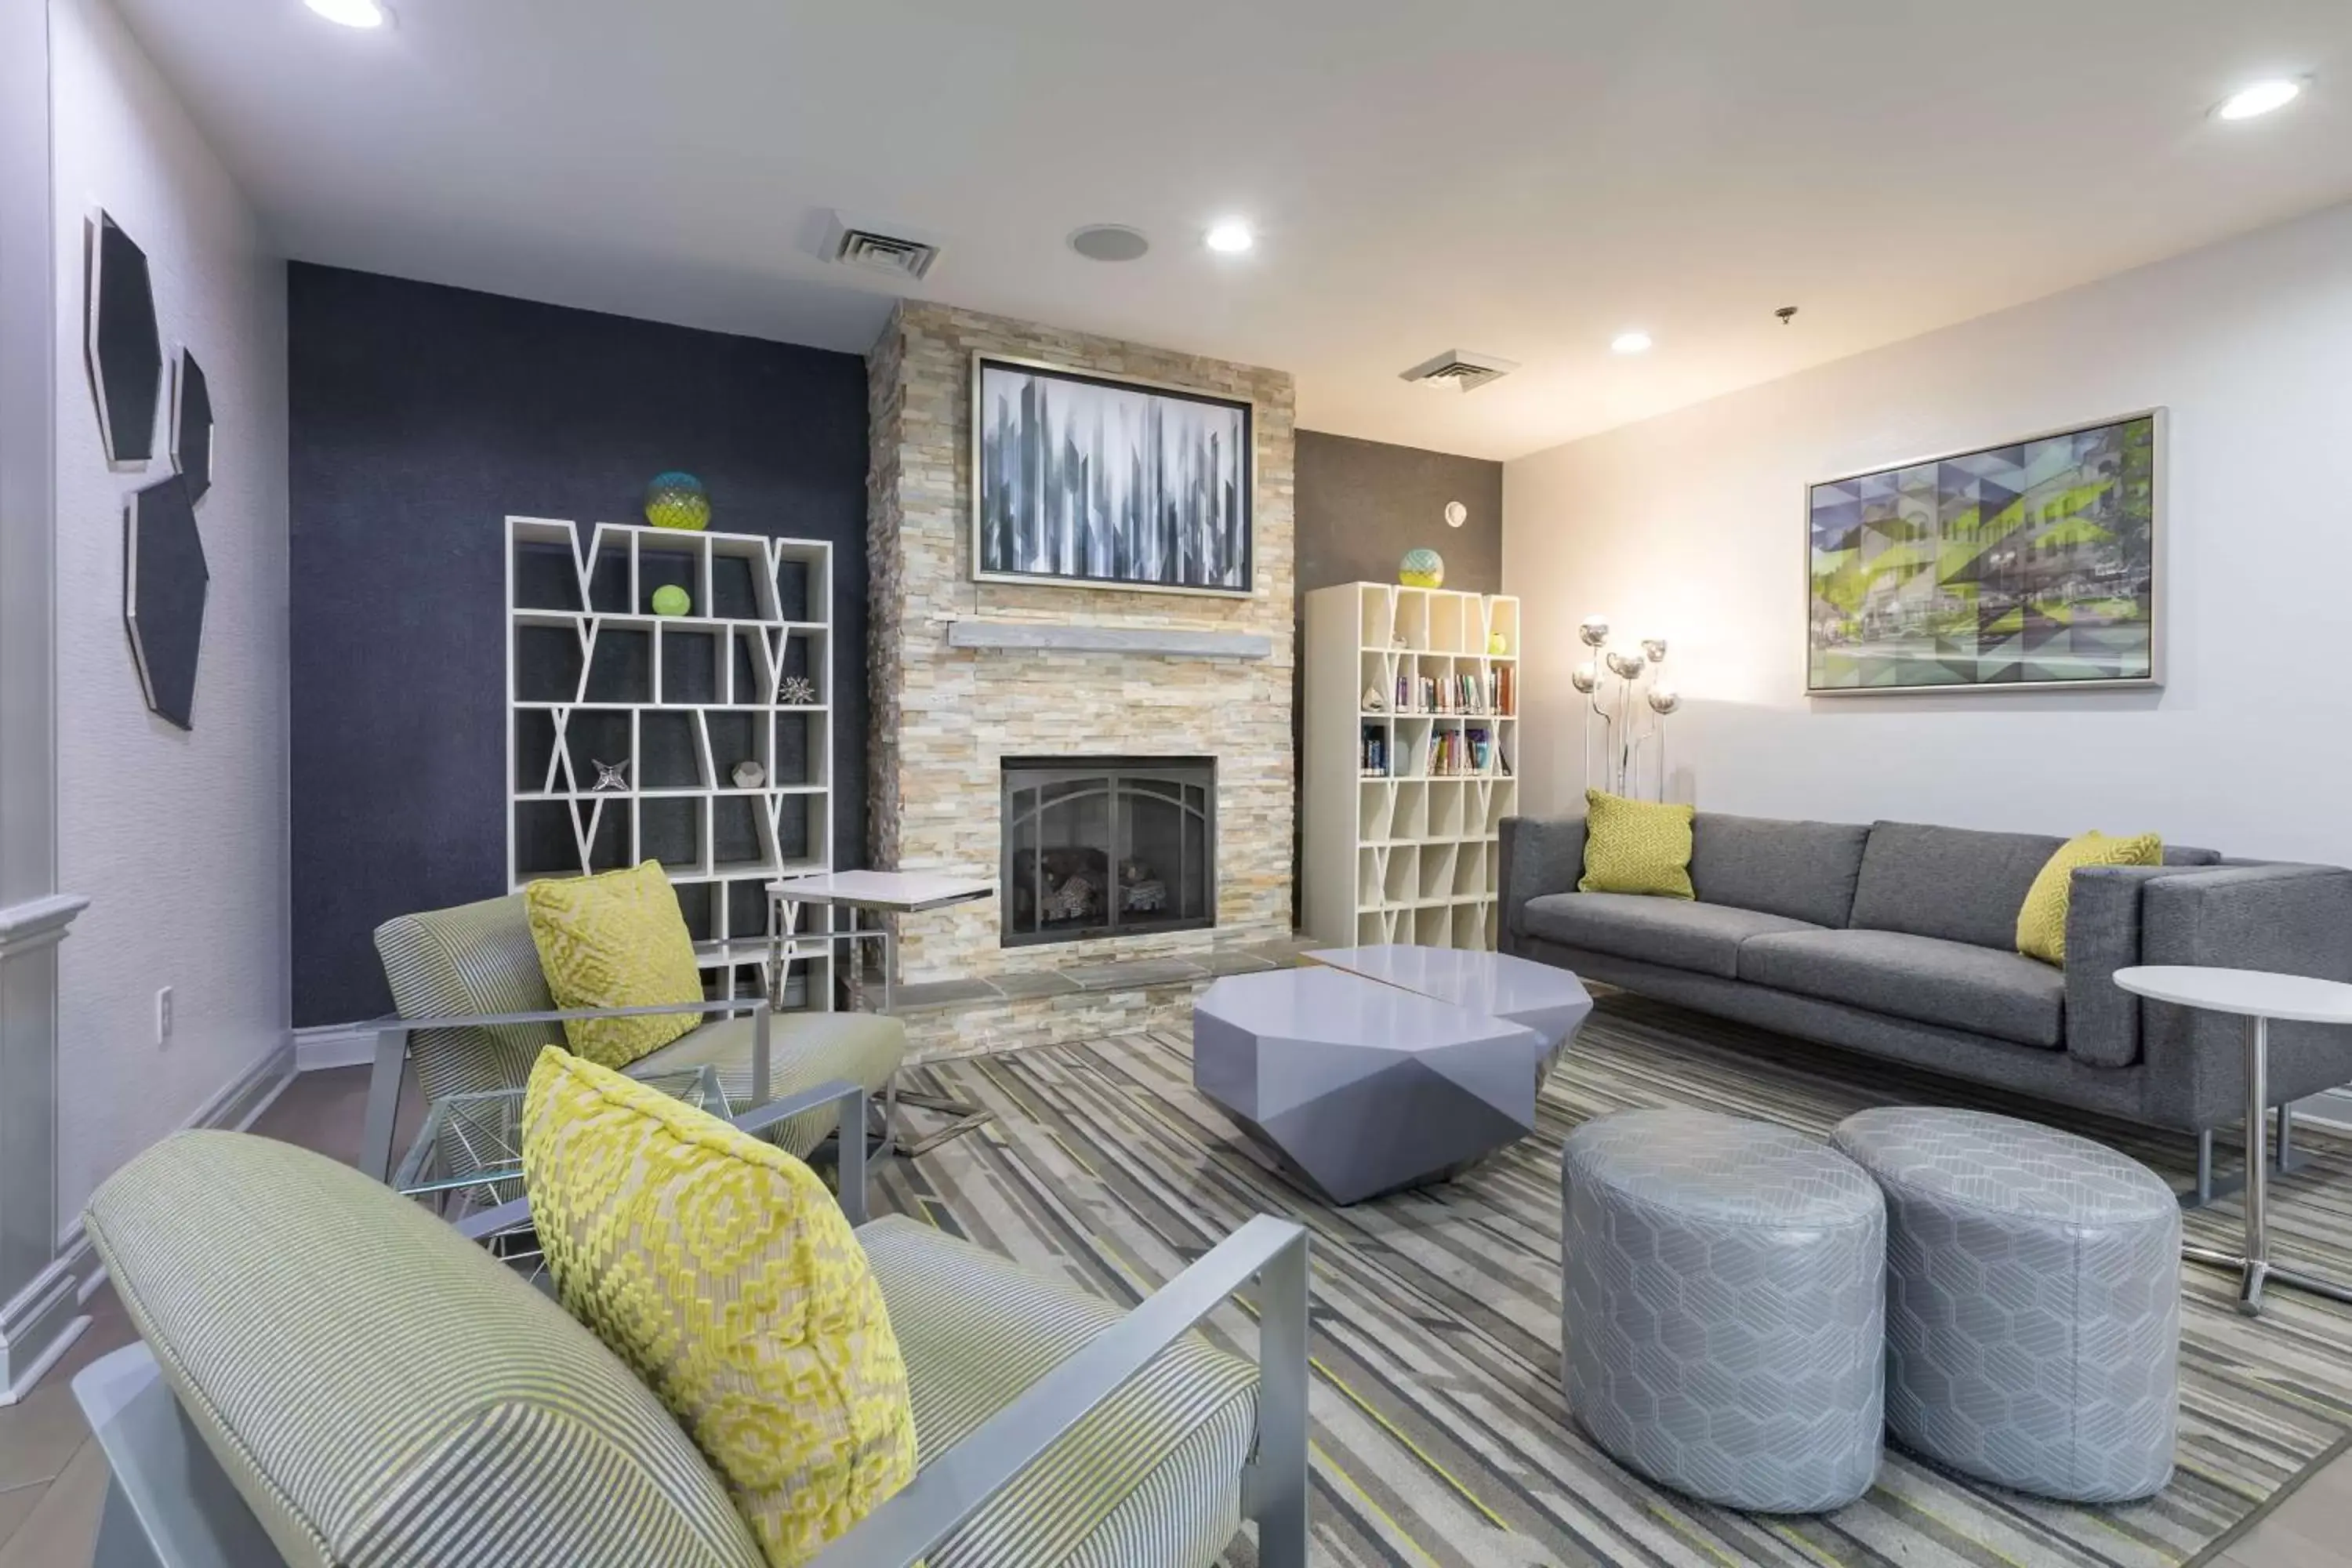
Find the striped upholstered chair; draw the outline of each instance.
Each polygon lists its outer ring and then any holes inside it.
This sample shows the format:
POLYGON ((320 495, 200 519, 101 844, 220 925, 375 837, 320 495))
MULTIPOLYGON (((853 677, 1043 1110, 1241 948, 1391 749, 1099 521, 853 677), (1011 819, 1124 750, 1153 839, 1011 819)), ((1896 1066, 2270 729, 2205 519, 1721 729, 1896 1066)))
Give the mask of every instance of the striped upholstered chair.
MULTIPOLYGON (((85 1224, 143 1342, 90 1365, 74 1385, 112 1472, 95 1561, 102 1568, 196 1563, 273 1568, 764 1568, 752 1537, 694 1443, 614 1355, 557 1305, 422 1207, 322 1157, 247 1134, 178 1134, 127 1164, 91 1199, 85 1224)), ((1307 1237, 1298 1226, 1259 1215, 1129 1313, 914 1220, 885 1217, 858 1228, 908 1366, 920 1468, 913 1482, 820 1555, 822 1568, 1209 1568, 1250 1518, 1262 1568, 1305 1568, 1307 1533, 1307 1237), (1192 1326, 1256 1278, 1257 1363, 1213 1348, 1192 1326)), ((859 1103, 862 1089, 837 1083, 738 1121, 859 1103)), ((844 1211, 862 1218, 864 1144, 844 1142, 844 1211)), ((479 1235, 515 1220, 494 1210, 467 1226, 479 1235)))
MULTIPOLYGON (((412 1065, 427 1102, 466 1092, 521 1089, 542 1046, 565 1044, 562 1019, 598 1014, 556 1012, 529 925, 524 897, 520 893, 393 920, 377 929, 374 939, 398 1016, 381 1021, 364 1126, 360 1168, 382 1181, 391 1174, 394 1125, 405 1065, 412 1065)), ((906 1052, 906 1028, 898 1019, 867 1013, 797 1013, 771 1016, 764 1004, 739 1000, 636 1011, 702 1010, 713 1019, 631 1066, 632 1076, 650 1076, 715 1065, 732 1104, 746 1108, 834 1079, 856 1082, 882 1101, 880 1118, 887 1142, 895 1118, 895 1076, 906 1052)), ((771 1140, 795 1155, 805 1156, 835 1131, 832 1113, 821 1110, 776 1126, 771 1140)))

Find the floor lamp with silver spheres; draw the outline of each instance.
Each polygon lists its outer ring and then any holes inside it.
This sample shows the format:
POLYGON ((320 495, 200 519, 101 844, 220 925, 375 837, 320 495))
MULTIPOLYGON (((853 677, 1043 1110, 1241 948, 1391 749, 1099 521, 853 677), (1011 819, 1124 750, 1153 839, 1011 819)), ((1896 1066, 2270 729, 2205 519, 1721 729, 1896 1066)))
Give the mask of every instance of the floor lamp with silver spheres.
POLYGON ((1643 638, 1635 651, 1609 648, 1610 627, 1604 616, 1585 617, 1578 630, 1582 643, 1593 650, 1593 658, 1576 667, 1570 680, 1584 700, 1583 766, 1586 784, 1627 798, 1664 800, 1667 776, 1664 721, 1680 705, 1679 694, 1663 683, 1662 666, 1668 649, 1664 638, 1643 638), (1593 777, 1594 720, 1600 721, 1601 767, 1598 784, 1593 777), (1645 766, 1645 753, 1654 751, 1654 767, 1645 766), (1654 775, 1656 788, 1651 791, 1646 781, 1654 775))

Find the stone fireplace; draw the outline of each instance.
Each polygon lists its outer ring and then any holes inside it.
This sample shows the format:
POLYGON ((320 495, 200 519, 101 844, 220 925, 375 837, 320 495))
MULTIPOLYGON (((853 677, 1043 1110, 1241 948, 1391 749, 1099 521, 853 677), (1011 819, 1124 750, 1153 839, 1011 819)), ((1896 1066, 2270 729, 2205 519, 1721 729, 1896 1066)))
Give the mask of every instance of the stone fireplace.
POLYGON ((1007 947, 1199 929, 1215 924, 1215 762, 1214 758, 1081 757, 1002 760, 1000 939, 1007 947))
POLYGON ((1004 896, 900 921, 901 980, 919 984, 1139 960, 1211 962, 1228 950, 1288 939, 1291 930, 1295 758, 1293 754, 1293 390, 1287 374, 929 303, 904 301, 868 357, 872 858, 875 867, 949 871, 997 879, 1004 896), (1255 405, 1254 592, 1245 598, 972 580, 971 382, 976 352, 1247 398, 1255 405), (1014 773, 1030 766, 1091 769, 1097 820, 1071 812, 1024 831, 1018 817, 1035 802, 1015 793, 1014 773), (1199 840, 1173 836, 1151 792, 1195 789, 1199 840), (1176 762, 1208 765, 1181 786, 1157 777, 1176 762), (1106 875, 1101 889, 1066 888, 1081 863, 1106 875), (1025 896, 1009 865, 1024 841, 1031 849, 1025 896), (1068 846, 1050 834, 1091 831, 1108 844, 1068 846), (1118 862, 1137 860, 1151 873, 1120 883, 1118 862), (1161 884, 1139 902, 1118 903, 1139 883, 1161 884), (1188 848, 1202 854, 1196 873, 1177 864, 1188 848), (1042 919, 1056 891, 1064 919, 1042 919))

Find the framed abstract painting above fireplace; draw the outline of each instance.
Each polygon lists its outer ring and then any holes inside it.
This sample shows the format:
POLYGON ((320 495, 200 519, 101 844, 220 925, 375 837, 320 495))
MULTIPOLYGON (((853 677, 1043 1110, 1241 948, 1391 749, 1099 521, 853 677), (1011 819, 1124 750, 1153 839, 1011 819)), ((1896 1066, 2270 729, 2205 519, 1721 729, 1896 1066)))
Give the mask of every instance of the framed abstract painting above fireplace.
POLYGON ((1254 592, 1253 545, 1255 407, 1249 401, 977 353, 972 361, 972 556, 976 579, 1243 596, 1254 592))
POLYGON ((1820 695, 2158 685, 2161 679, 2160 597, 2164 410, 2023 437, 1999 446, 1881 468, 1808 486, 1807 693, 1820 695))

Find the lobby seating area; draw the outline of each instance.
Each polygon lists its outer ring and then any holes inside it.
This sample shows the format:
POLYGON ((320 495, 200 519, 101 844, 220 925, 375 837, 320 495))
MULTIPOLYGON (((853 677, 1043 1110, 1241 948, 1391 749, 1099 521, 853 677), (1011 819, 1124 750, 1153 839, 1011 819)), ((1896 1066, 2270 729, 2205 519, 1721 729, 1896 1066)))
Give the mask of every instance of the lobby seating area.
MULTIPOLYGON (((1506 823, 1502 835, 1505 948, 1641 994, 1731 1019, 2015 1091, 2074 1110, 2097 1112, 2195 1134, 2210 1164, 2212 1131, 2243 1117, 2242 1086, 2230 1076, 2243 1026, 2225 1015, 2145 1005, 2114 983, 2116 971, 2145 963, 2273 971, 2352 982, 2352 869, 2227 858, 2216 851, 2167 845, 2159 866, 2091 866, 2074 871, 2061 965, 2017 952, 2018 911, 2061 838, 1886 822, 1865 826, 1776 821, 1700 811, 1692 818, 1691 901, 1576 889, 1584 865, 1584 817, 1506 823)), ((2273 1036, 2265 1110, 2352 1081, 2352 1037, 2331 1026, 2289 1025, 2273 1036)))
MULTIPOLYGON (((349 1561, 513 1562, 520 1551, 551 1561, 755 1565, 764 1560, 693 1441, 590 1331, 453 1228, 356 1172, 265 1138, 194 1132, 162 1143, 111 1181, 92 1205, 92 1232, 141 1342, 79 1373, 75 1386, 132 1518, 110 1508, 97 1544, 100 1561, 349 1561), (190 1222, 189 1192, 271 1218, 236 1234, 190 1222), (464 1523, 417 1500, 496 1499, 464 1523)), ((1130 1561, 1177 1561, 1222 1547, 1250 1510, 1267 1561, 1303 1561, 1305 1462, 1304 1395, 1306 1239, 1297 1228, 1265 1220, 1211 1252, 1133 1316, 918 1221, 882 1215, 858 1231, 904 1354, 919 1448, 929 1471, 837 1547, 839 1561, 1024 1562, 1123 1551, 1130 1561), (1182 1335, 1225 1294, 1264 1271, 1258 1366, 1182 1335)), ((862 1216, 866 1195, 853 1187, 842 1204, 862 1216)))
MULTIPOLYGON (((402 918, 380 927, 375 939, 398 1015, 380 1021, 361 1166, 383 1180, 392 1173, 398 1101, 411 1077, 425 1100, 521 1089, 541 1047, 563 1043, 569 1019, 635 1016, 630 1007, 558 1010, 545 978, 520 894, 402 918)), ((698 999, 655 1005, 685 1008, 704 1020, 681 1037, 630 1063, 634 1074, 656 1076, 714 1068, 731 1103, 754 1108, 840 1079, 856 1082, 873 1101, 873 1119, 887 1135, 893 1121, 897 1075, 907 1047, 905 1028, 893 1017, 855 1013, 771 1014, 763 1003, 740 1005, 698 999)), ((821 1110, 775 1124, 768 1136, 781 1147, 804 1156, 836 1131, 832 1119, 821 1110)))

